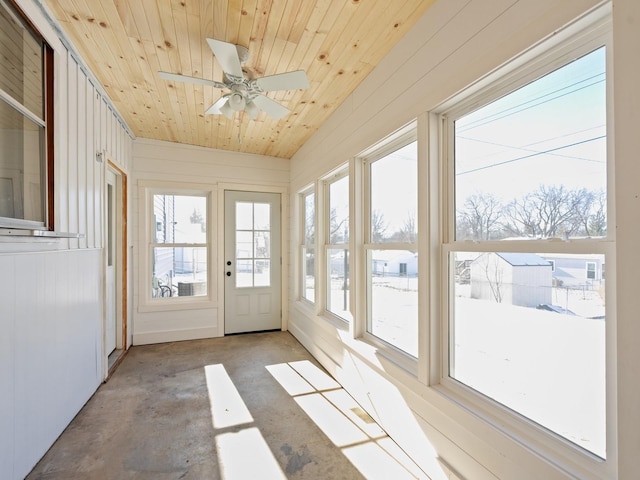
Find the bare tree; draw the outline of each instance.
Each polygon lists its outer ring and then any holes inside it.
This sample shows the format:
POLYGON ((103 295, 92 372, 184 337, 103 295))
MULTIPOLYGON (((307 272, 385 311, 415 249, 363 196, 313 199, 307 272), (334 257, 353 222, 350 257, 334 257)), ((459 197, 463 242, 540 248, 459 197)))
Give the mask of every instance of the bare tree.
POLYGON ((343 216, 339 219, 337 209, 333 207, 330 212, 330 240, 331 244, 337 244, 345 242, 348 238, 348 214, 343 216))
POLYGON ((499 238, 501 233, 499 228, 504 208, 500 201, 491 194, 483 192, 474 194, 466 199, 462 207, 458 212, 458 216, 456 228, 456 238, 459 240, 488 240, 499 238))
POLYGON ((405 221, 399 232, 399 239, 401 242, 412 243, 416 242, 417 238, 417 224, 416 219, 415 212, 409 212, 405 221))
POLYGON ((491 254, 487 256, 485 264, 485 275, 489 285, 493 298, 497 303, 501 303, 503 298, 503 292, 502 288, 503 284, 503 277, 504 273, 500 258, 496 254, 491 254))
POLYGON ((579 223, 580 212, 586 208, 588 210, 589 201, 587 189, 570 190, 563 186, 549 186, 541 185, 537 190, 511 202, 507 207, 505 213, 506 221, 505 226, 507 230, 516 235, 545 238, 561 236, 572 234, 576 231, 576 227, 579 223))
POLYGON ((315 210, 313 204, 309 204, 305 205, 305 243, 308 245, 312 245, 315 241, 315 223, 314 219, 315 215, 315 210))
POLYGON ((384 216, 379 210, 373 210, 371 217, 371 243, 380 243, 386 239, 386 235, 387 225, 385 221, 384 216))
POLYGON ((606 195, 604 191, 601 190, 595 193, 595 197, 589 218, 586 231, 588 236, 605 236, 607 232, 607 212, 606 195))

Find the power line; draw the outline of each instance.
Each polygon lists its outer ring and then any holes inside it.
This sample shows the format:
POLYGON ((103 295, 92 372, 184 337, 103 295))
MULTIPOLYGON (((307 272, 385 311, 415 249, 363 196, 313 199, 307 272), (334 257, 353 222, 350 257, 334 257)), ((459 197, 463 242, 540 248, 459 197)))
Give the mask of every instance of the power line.
MULTIPOLYGON (((603 127, 604 125, 597 125, 599 126, 592 127, 574 132, 547 139, 542 140, 521 146, 508 145, 469 137, 460 136, 456 136, 456 139, 463 139, 469 141, 501 147, 509 149, 526 151, 536 153, 544 153, 539 150, 529 149, 528 147, 542 143, 547 143, 551 141, 576 135, 577 134, 603 127)), ((556 154, 552 154, 552 155, 563 158, 578 160, 597 163, 605 163, 604 161, 568 155, 556 154)), ((485 158, 499 154, 501 152, 497 152, 485 156, 477 157, 478 159, 485 158)))
POLYGON ((600 80, 581 87, 552 97, 534 104, 531 103, 539 100, 590 80, 604 74, 605 73, 601 73, 553 91, 525 102, 476 120, 461 128, 456 130, 464 132, 507 117, 533 108, 566 96, 596 85, 603 83, 605 79, 600 80), (527 105, 525 108, 518 108, 527 105))
MULTIPOLYGON (((458 176, 483 170, 490 168, 507 164, 526 159, 553 152, 567 148, 595 141, 606 138, 606 134, 601 136, 595 137, 581 141, 542 151, 516 158, 480 167, 462 172, 457 173, 454 175, 458 176)), ((596 160, 592 160, 595 162, 604 163, 596 160)))

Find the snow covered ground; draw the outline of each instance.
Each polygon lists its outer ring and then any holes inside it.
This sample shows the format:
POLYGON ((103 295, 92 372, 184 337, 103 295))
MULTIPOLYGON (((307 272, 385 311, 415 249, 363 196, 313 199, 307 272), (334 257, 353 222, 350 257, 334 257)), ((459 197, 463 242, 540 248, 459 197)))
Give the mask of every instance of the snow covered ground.
MULTIPOLYGON (((451 358, 450 376, 604 459, 606 455, 605 432, 605 304, 599 292, 553 288, 552 303, 576 314, 570 315, 470 298, 469 284, 455 287, 454 318, 451 331, 454 347, 451 358)), ((374 277, 372 285, 372 316, 371 333, 417 357, 418 319, 417 279, 404 277, 374 277)), ((345 295, 340 282, 331 282, 335 313, 343 313, 345 295)))
MULTIPOLYGON (((451 359, 451 376, 463 383, 603 458, 606 454, 605 431, 605 320, 588 318, 462 297, 455 297, 455 319, 452 332, 455 347, 451 359)), ((598 298, 583 299, 582 311, 603 313, 603 304, 598 311, 598 298)), ((581 311, 574 305, 570 310, 581 311)))

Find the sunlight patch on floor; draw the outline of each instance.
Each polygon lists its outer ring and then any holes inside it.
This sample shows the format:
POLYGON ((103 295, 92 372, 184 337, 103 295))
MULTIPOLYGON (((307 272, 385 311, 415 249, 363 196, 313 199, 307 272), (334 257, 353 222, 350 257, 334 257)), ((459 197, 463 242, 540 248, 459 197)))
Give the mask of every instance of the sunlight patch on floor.
POLYGON ((283 472, 264 438, 258 429, 254 427, 244 429, 238 432, 225 433, 216 436, 216 446, 219 458, 221 475, 224 480, 245 480, 250 479, 283 480, 287 478, 283 472))
POLYGON ((309 361, 285 363, 265 367, 331 441, 340 448, 347 459, 368 479, 430 479, 409 457, 335 380, 309 361), (309 389, 311 385, 316 389, 309 389))
POLYGON ((205 375, 208 393, 211 407, 212 421, 215 429, 220 429, 245 424, 252 423, 254 420, 223 365, 205 365, 205 375))

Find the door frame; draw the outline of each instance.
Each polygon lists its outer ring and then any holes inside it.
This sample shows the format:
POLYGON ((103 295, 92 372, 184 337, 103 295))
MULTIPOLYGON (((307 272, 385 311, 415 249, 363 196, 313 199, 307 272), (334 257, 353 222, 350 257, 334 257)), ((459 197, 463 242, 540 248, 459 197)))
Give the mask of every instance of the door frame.
POLYGON ((127 226, 128 212, 128 200, 127 173, 106 155, 108 159, 104 168, 103 211, 103 269, 104 273, 103 296, 103 316, 102 335, 103 379, 106 380, 110 374, 120 362, 128 348, 127 340, 128 320, 128 230, 127 226), (116 306, 116 350, 122 351, 116 362, 109 368, 109 355, 106 351, 107 309, 106 303, 107 297, 106 272, 108 259, 107 244, 107 229, 106 224, 108 220, 107 206, 108 198, 108 182, 106 173, 110 170, 116 175, 116 188, 115 192, 116 200, 116 256, 115 260, 116 268, 115 286, 116 306))
POLYGON ((286 247, 289 242, 289 196, 287 187, 253 185, 249 184, 227 183, 218 183, 218 189, 217 242, 218 270, 216 274, 219 278, 217 295, 218 299, 218 336, 225 336, 224 314, 225 310, 225 283, 224 279, 225 265, 224 259, 225 255, 224 245, 225 237, 225 192, 229 190, 262 193, 276 193, 281 195, 281 210, 280 214, 281 234, 281 256, 282 260, 281 271, 281 299, 282 319, 281 330, 285 332, 288 328, 288 315, 289 307, 288 303, 289 275, 289 258, 286 252, 290 252, 286 247))

